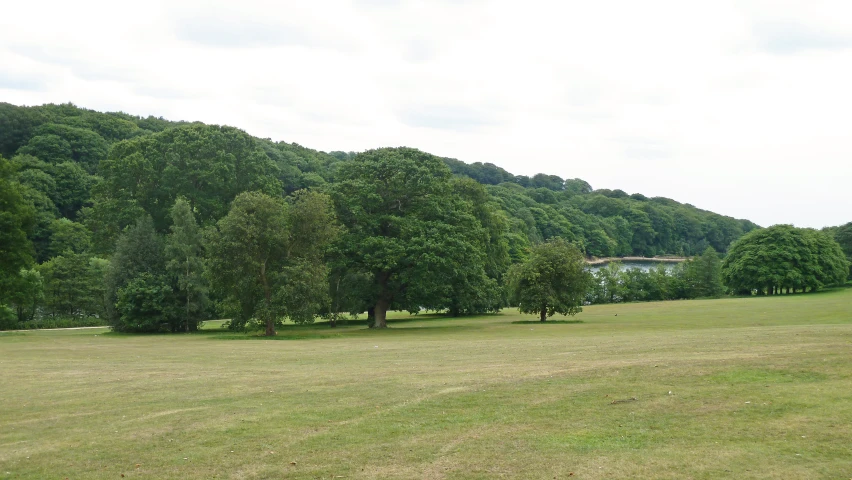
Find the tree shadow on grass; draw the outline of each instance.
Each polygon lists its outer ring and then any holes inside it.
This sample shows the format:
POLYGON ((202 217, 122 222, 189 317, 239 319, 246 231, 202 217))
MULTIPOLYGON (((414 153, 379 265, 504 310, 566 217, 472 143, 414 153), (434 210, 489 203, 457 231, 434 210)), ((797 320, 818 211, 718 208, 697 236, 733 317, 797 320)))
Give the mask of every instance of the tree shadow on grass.
POLYGON ((397 319, 387 318, 388 329, 379 329, 363 328, 371 326, 371 321, 366 318, 362 319, 339 321, 336 327, 332 327, 325 321, 316 323, 299 325, 293 324, 287 324, 277 327, 277 335, 272 337, 264 336, 262 330, 243 332, 232 331, 224 329, 209 330, 204 333, 215 333, 214 339, 229 340, 299 340, 337 338, 360 336, 417 334, 447 332, 481 329, 485 326, 468 323, 464 324, 448 325, 435 323, 456 320, 463 320, 482 319, 499 316, 498 314, 454 317, 447 316, 442 314, 421 314, 414 316, 397 319), (415 322, 424 322, 428 325, 410 326, 406 325, 415 322), (396 326, 404 328, 394 328, 396 326))
POLYGON ((533 324, 537 325, 560 324, 580 324, 585 322, 582 320, 548 320, 544 322, 537 320, 520 320, 511 322, 513 324, 533 324))

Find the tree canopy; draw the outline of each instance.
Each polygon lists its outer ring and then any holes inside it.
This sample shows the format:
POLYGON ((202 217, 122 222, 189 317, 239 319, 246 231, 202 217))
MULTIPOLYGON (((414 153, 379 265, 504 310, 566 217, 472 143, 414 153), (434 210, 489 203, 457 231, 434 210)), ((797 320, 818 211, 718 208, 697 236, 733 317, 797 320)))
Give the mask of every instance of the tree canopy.
POLYGON ((170 223, 169 210, 179 196, 186 199, 202 224, 211 224, 227 213, 230 203, 239 193, 254 190, 279 196, 282 187, 276 177, 277 169, 254 138, 235 128, 192 124, 117 143, 112 148, 108 157, 100 163, 99 172, 103 178, 94 192, 94 208, 91 216, 93 227, 100 240, 108 245, 122 229, 143 213, 150 215, 158 232, 165 233, 170 223))
MULTIPOLYGON (((556 172, 517 176, 487 161, 470 164, 405 147, 352 152, 322 152, 294 143, 253 137, 238 128, 136 116, 121 112, 97 112, 66 103, 26 107, 0 103, 0 303, 4 322, 60 316, 99 316, 121 331, 193 331, 207 316, 232 317, 232 327, 261 325, 271 334, 282 321, 311 322, 318 313, 332 319, 367 312, 373 326, 384 327, 388 310, 439 311, 459 315, 495 312, 508 304, 509 267, 528 263, 542 245, 572 244, 581 257, 649 256, 670 254, 696 257, 673 270, 645 272, 612 268, 599 274, 602 284, 591 289, 587 301, 629 301, 718 295, 719 259, 733 242, 760 227, 748 221, 730 218, 664 198, 593 187, 584 180, 556 172)), ((802 241, 809 246, 814 267, 761 280, 760 288, 732 283, 731 289, 800 288, 813 289, 837 280, 836 249, 826 238, 808 233, 802 241)), ((849 225, 828 231, 844 246, 852 235, 849 225)))
POLYGON ((264 326, 266 335, 276 335, 275 327, 287 317, 298 323, 311 322, 327 301, 325 283, 328 274, 322 261, 325 248, 337 233, 330 198, 320 193, 302 192, 290 202, 258 192, 246 192, 237 196, 229 212, 209 234, 208 247, 210 254, 210 280, 233 316, 232 325, 241 326, 255 320, 264 326))
POLYGON ((4 293, 12 293, 12 284, 22 268, 28 267, 33 261, 33 247, 28 238, 28 233, 33 229, 35 218, 35 210, 31 203, 27 202, 22 194, 22 188, 15 178, 15 166, 0 155, 0 293, 0 305, 2 305, 4 293))
POLYGON ((544 322, 549 317, 557 313, 564 315, 574 315, 580 312, 592 279, 581 252, 573 245, 560 238, 556 238, 534 247, 526 261, 512 266, 507 275, 512 300, 517 304, 521 313, 538 314, 540 321, 544 322))
POLYGON ((836 284, 844 282, 848 272, 848 264, 840 247, 835 240, 825 233, 810 229, 796 228, 789 225, 776 225, 771 227, 754 231, 744 236, 732 245, 722 266, 723 280, 727 287, 737 293, 747 294, 755 291, 768 294, 781 293, 782 289, 797 291, 815 290, 823 286, 836 284))
POLYGON ((349 270, 370 276, 370 289, 364 292, 366 304, 374 310, 374 328, 386 328, 386 312, 392 308, 417 312, 421 306, 450 309, 453 301, 463 301, 454 294, 467 295, 464 288, 454 289, 454 285, 488 283, 485 268, 488 233, 474 211, 473 204, 453 188, 450 171, 439 158, 412 148, 391 148, 365 151, 340 167, 333 190, 338 215, 346 230, 335 247, 339 262, 345 263, 349 270))
POLYGON ((835 240, 837 241, 845 255, 850 265, 850 268, 848 278, 852 280, 852 221, 841 226, 837 227, 834 233, 835 240))

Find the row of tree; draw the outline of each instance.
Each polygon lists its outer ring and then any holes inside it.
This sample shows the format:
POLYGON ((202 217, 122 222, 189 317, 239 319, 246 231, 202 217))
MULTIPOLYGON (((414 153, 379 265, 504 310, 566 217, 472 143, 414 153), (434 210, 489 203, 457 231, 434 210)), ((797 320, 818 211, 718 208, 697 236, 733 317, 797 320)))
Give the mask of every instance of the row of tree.
MULTIPOLYGON (((120 113, 98 113, 68 104, 21 107, 0 103, 0 155, 13 159, 19 169, 18 177, 37 210, 36 227, 31 235, 39 262, 49 259, 50 222, 57 217, 82 222, 92 231, 96 252, 107 255, 113 251, 118 234, 144 212, 151 215, 158 233, 168 230, 168 210, 178 196, 186 198, 197 212, 199 224, 209 226, 223 216, 238 192, 259 191, 275 196, 287 195, 299 189, 327 187, 340 181, 338 173, 356 154, 341 152, 322 153, 299 145, 254 138, 235 128, 167 121, 161 118, 142 118, 120 113)), ((517 261, 519 251, 550 238, 564 238, 577 245, 588 257, 671 254, 694 255, 711 246, 722 253, 734 239, 757 227, 753 223, 711 213, 664 198, 650 198, 617 190, 595 190, 582 179, 564 179, 555 175, 515 176, 489 163, 468 164, 443 157, 452 174, 470 178, 481 184, 506 218, 512 240, 510 250, 517 261)))
POLYGON ((719 297, 726 292, 739 295, 766 295, 814 291, 824 286, 843 284, 850 275, 852 263, 831 232, 778 225, 751 232, 734 243, 724 261, 711 246, 702 253, 671 268, 662 265, 646 270, 637 268, 623 269, 619 262, 611 262, 593 273, 589 272, 582 255, 576 247, 560 239, 535 246, 527 259, 512 266, 507 275, 510 298, 522 313, 537 313, 541 321, 554 314, 573 315, 581 311, 583 304, 608 303, 719 297))
POLYGON ((625 269, 617 262, 612 262, 594 272, 594 282, 587 294, 587 301, 593 304, 703 298, 712 298, 721 296, 725 292, 721 272, 722 260, 714 249, 708 247, 703 253, 683 262, 668 266, 661 264, 647 270, 636 268, 625 269))
POLYGON ((778 225, 751 232, 732 245, 723 264, 723 281, 732 292, 738 294, 773 294, 813 291, 825 286, 843 283, 850 274, 850 263, 842 248, 830 232, 799 228, 788 225, 778 225))
MULTIPOLYGON (((333 322, 344 312, 369 312, 375 326, 385 326, 387 310, 443 310, 455 315, 495 311, 512 301, 541 315, 543 305, 527 296, 546 258, 581 259, 585 256, 718 251, 757 226, 663 199, 590 188, 586 182, 545 175, 515 177, 489 164, 466 165, 409 148, 371 150, 357 154, 338 152, 327 154, 291 144, 255 138, 233 128, 93 112, 65 104, 23 108, 0 103, 0 151, 14 157, 0 160, 0 270, 0 305, 10 305, 20 321, 39 315, 105 316, 116 329, 125 331, 192 330, 209 315, 228 316, 236 328, 258 321, 270 334, 284 317, 303 323, 322 313, 333 322)), ((572 280, 553 277, 550 283, 571 286, 573 294, 560 306, 545 306, 546 313, 575 311, 578 298, 589 299, 587 290, 601 285, 571 266, 572 280)), ((641 288, 642 295, 606 293, 592 300, 684 298, 687 287, 641 288)), ((830 283, 822 279, 801 283, 811 289, 830 283)))

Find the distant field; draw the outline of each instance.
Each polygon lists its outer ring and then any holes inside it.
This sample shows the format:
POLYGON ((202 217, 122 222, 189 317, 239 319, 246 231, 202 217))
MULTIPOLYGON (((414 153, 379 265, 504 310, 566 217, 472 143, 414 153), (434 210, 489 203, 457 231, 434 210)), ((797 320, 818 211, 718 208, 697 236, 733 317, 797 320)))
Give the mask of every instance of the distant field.
POLYGON ((459 319, 399 316, 386 331, 367 330, 363 325, 286 327, 275 340, 212 330, 190 335, 123 336, 102 330, 0 332, 0 478, 66 479, 173 478, 347 478, 484 478, 710 478, 852 478, 852 289, 816 294, 758 298, 592 306, 573 319, 583 323, 532 324, 511 322, 535 319, 508 311, 501 315, 459 319))

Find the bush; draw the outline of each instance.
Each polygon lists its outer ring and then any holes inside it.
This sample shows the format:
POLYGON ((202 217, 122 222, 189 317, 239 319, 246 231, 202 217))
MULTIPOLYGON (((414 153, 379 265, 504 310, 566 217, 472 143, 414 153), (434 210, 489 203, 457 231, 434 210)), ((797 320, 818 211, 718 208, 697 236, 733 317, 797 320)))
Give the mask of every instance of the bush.
POLYGON ((17 329, 17 317, 13 311, 9 308, 3 305, 0 305, 0 330, 10 330, 17 329))
POLYGON ((106 326, 106 322, 103 318, 90 317, 55 316, 57 317, 44 317, 37 320, 18 323, 15 328, 25 330, 59 328, 94 327, 95 326, 106 326))

